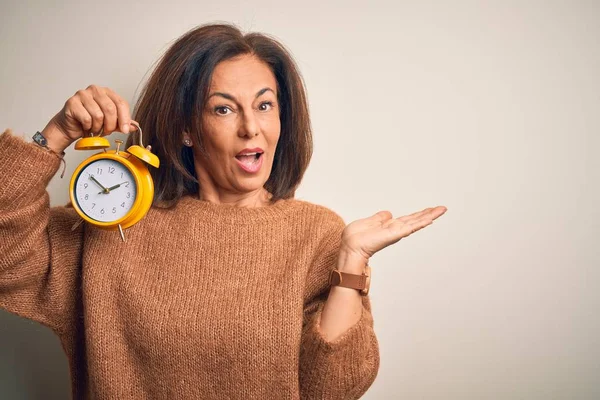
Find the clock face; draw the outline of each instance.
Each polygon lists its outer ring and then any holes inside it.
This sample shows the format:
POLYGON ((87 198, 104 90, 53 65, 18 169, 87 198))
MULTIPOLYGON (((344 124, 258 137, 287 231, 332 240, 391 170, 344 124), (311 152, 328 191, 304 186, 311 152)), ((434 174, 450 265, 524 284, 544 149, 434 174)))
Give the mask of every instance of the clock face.
POLYGON ((109 222, 118 220, 125 216, 132 208, 137 194, 136 182, 132 174, 126 166, 119 162, 111 159, 101 159, 92 162, 82 169, 74 185, 74 195, 79 207, 89 218, 102 222, 109 222))

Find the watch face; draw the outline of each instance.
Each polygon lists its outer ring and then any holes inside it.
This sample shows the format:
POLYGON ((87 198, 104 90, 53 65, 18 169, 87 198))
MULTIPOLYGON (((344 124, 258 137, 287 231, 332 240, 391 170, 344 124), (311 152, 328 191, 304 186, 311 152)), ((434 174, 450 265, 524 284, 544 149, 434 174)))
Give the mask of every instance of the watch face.
POLYGON ((92 162, 83 168, 76 180, 74 187, 74 196, 81 211, 90 218, 102 222, 109 222, 121 219, 130 211, 136 198, 137 191, 136 182, 130 170, 120 162, 110 159, 101 159, 92 162))

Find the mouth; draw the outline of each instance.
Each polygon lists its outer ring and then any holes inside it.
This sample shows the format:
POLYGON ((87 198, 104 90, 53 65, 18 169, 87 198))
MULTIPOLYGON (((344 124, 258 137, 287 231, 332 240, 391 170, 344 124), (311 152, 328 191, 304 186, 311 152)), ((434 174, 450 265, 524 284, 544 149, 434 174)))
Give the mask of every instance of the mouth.
POLYGON ((262 152, 256 152, 254 153, 249 153, 235 156, 241 168, 247 172, 254 173, 259 171, 264 157, 262 152))
POLYGON ((248 153, 240 155, 238 155, 234 156, 239 160, 244 163, 251 163, 255 162, 259 160, 263 154, 262 152, 257 152, 253 153, 248 153))

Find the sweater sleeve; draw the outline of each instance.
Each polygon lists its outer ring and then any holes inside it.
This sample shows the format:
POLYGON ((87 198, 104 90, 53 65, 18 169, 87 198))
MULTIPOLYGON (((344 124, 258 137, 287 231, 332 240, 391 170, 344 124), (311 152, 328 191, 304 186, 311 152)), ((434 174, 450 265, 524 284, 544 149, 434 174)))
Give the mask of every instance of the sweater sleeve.
POLYGON ((321 314, 329 292, 329 272, 336 267, 341 243, 341 235, 345 225, 338 215, 334 227, 322 241, 306 280, 303 328, 300 356, 300 390, 302 399, 359 399, 373 383, 378 372, 380 362, 378 341, 374 331, 370 300, 368 296, 362 297, 362 313, 358 322, 333 341, 327 341, 320 329, 321 314))
POLYGON ((60 157, 33 143, 28 143, 7 129, 0 137, 0 307, 10 312, 46 325, 58 333, 65 332, 74 317, 77 301, 79 281, 79 261, 81 257, 83 225, 74 231, 70 230, 78 218, 72 207, 50 207, 46 187, 60 166, 60 157))

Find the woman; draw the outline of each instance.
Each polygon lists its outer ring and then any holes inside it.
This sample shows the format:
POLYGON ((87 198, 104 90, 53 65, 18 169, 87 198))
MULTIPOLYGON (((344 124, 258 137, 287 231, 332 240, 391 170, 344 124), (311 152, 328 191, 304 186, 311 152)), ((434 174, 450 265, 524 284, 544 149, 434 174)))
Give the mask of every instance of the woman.
POLYGON ((386 210, 346 226, 341 217, 324 207, 293 198, 312 154, 311 131, 303 83, 291 56, 278 42, 262 34, 244 34, 230 25, 204 25, 185 34, 167 51, 142 92, 134 116, 144 130, 144 140, 161 159, 161 167, 153 172, 156 189, 154 205, 144 219, 128 230, 126 244, 114 233, 82 224, 72 229, 79 219, 71 207, 50 207, 46 186, 59 167, 64 151, 73 141, 91 132, 131 132, 129 105, 113 90, 93 85, 74 94, 41 133, 47 140, 47 147, 25 142, 7 130, 0 138, 0 307, 50 327, 60 338, 70 362, 74 397, 102 399, 152 398, 237 399, 358 399, 372 384, 379 369, 379 352, 368 295, 359 288, 346 287, 330 277, 362 277, 372 254, 426 226, 447 210, 441 206, 396 219, 386 210))

